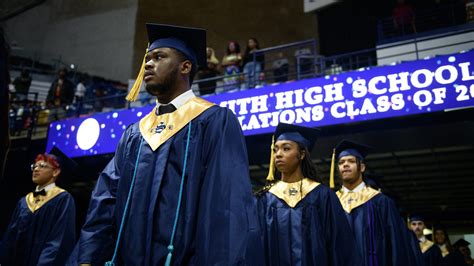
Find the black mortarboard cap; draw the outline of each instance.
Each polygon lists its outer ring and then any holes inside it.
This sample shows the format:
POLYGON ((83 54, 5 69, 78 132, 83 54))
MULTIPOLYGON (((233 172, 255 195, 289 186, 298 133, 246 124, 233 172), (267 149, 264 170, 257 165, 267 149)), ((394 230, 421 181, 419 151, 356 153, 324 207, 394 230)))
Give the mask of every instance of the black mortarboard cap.
POLYGON ((283 123, 279 123, 277 127, 274 135, 275 141, 282 140, 290 140, 304 145, 310 151, 311 151, 316 141, 320 134, 320 130, 318 129, 300 126, 289 124, 283 123))
MULTIPOLYGON (((187 59, 191 61, 194 69, 198 69, 198 66, 207 66, 206 39, 206 30, 198 28, 183 27, 171 25, 146 23, 149 42, 147 52, 161 47, 173 48, 181 52, 187 59)), ((144 76, 144 70, 146 62, 146 53, 134 84, 125 98, 131 102, 136 101, 140 92, 141 86, 144 76)))
POLYGON ((453 246, 460 247, 468 247, 471 243, 462 238, 458 240, 453 244, 453 246))
POLYGON ((352 155, 356 157, 361 160, 365 160, 364 159, 367 155, 373 148, 369 146, 357 143, 347 140, 343 140, 336 146, 335 151, 337 159, 338 160, 344 156, 352 155))
POLYGON ((148 34, 149 44, 148 50, 151 51, 158 48, 165 47, 177 49, 181 52, 192 62, 195 67, 200 66, 204 66, 207 64, 206 47, 206 30, 199 28, 184 27, 171 25, 147 23, 146 25, 148 34))
POLYGON ((55 145, 48 154, 48 155, 53 156, 56 161, 57 161, 62 172, 69 172, 73 170, 77 167, 77 163, 71 159, 63 152, 58 148, 55 145))
POLYGON ((423 222, 425 221, 424 217, 418 214, 414 214, 409 217, 410 222, 419 221, 423 221, 423 222))

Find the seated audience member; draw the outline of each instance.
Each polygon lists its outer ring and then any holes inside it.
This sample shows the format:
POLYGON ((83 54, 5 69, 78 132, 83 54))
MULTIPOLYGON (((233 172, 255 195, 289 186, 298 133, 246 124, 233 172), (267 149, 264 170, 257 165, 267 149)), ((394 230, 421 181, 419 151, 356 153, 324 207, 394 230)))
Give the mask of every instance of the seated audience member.
MULTIPOLYGON (((216 57, 215 52, 213 48, 208 47, 206 48, 207 56, 207 66, 202 67, 198 73, 199 80, 214 78, 220 74, 218 70, 219 61, 216 57)), ((215 93, 216 85, 216 80, 211 80, 207 81, 203 81, 198 83, 200 95, 212 94, 215 93)))
POLYGON ((282 52, 278 52, 278 59, 273 62, 272 66, 273 72, 274 82, 284 82, 288 81, 289 66, 289 62, 287 58, 284 57, 282 52))
POLYGON ((240 68, 242 60, 242 57, 240 53, 240 47, 238 43, 234 41, 230 41, 227 47, 227 52, 222 61, 222 66, 224 70, 224 78, 225 90, 230 90, 237 89, 241 86, 239 85, 240 79, 240 68))
POLYGON ((256 53, 256 51, 260 49, 259 43, 256 38, 249 38, 248 41, 243 60, 243 64, 244 68, 243 70, 245 78, 247 88, 252 88, 256 86, 257 80, 260 76, 261 71, 263 71, 265 58, 263 53, 256 53))

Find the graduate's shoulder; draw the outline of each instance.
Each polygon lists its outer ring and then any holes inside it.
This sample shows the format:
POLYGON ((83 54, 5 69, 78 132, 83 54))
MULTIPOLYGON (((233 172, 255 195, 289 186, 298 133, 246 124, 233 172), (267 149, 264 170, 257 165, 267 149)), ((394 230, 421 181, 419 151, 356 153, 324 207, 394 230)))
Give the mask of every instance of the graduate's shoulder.
POLYGON ((256 198, 259 199, 263 198, 268 193, 270 189, 276 182, 267 182, 266 184, 257 190, 253 193, 256 198))
MULTIPOLYGON (((236 118, 234 113, 229 109, 228 108, 213 104, 213 105, 206 109, 198 118, 203 120, 212 119, 218 117, 225 118, 229 117, 236 118)), ((206 101, 205 99, 201 99, 201 100, 206 101)))
POLYGON ((384 207, 382 208, 389 207, 395 207, 395 201, 387 195, 381 191, 380 192, 371 199, 371 201, 376 205, 384 207))
POLYGON ((127 137, 139 136, 140 134, 140 130, 139 125, 140 121, 138 121, 134 123, 127 126, 123 133, 122 138, 127 137))
POLYGON ((65 189, 61 187, 57 186, 51 191, 52 196, 51 199, 52 200, 64 201, 62 200, 70 201, 74 201, 73 196, 65 189))
POLYGON ((72 196, 69 191, 66 190, 66 189, 59 186, 55 187, 58 189, 58 196, 61 196, 67 198, 72 198, 72 196))

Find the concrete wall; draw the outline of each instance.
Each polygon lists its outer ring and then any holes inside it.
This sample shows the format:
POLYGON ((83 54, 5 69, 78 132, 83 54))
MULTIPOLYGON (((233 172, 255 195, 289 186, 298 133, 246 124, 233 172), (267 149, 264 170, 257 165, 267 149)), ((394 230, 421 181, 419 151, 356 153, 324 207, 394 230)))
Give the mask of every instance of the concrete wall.
POLYGON ((100 1, 86 0, 51 0, 7 21, 5 26, 8 39, 24 50, 14 50, 14 54, 20 54, 40 59, 46 63, 52 63, 52 59, 59 59, 68 65, 75 64, 81 71, 124 82, 131 78, 135 78, 144 53, 147 40, 145 22, 163 23, 207 28, 208 32, 208 45, 215 49, 220 61, 224 55, 227 43, 231 40, 236 40, 240 43, 243 54, 248 37, 256 37, 260 42, 262 48, 292 42, 315 38, 317 29, 315 14, 304 14, 303 1, 272 0, 212 1, 201 0, 191 1, 182 0, 164 1, 140 0, 104 0, 100 1))
POLYGON ((289 1, 285 0, 268 0, 214 1, 202 0, 188 1, 184 0, 162 1, 140 0, 137 15, 135 53, 135 71, 140 64, 147 41, 146 36, 145 23, 148 22, 200 27, 207 29, 207 44, 215 49, 218 59, 221 60, 225 53, 227 43, 232 40, 238 40, 243 54, 248 38, 255 37, 259 40, 261 47, 268 47, 317 37, 316 28, 316 19, 314 14, 305 14, 302 0, 289 1))
POLYGON ((125 82, 132 76, 132 63, 135 32, 136 2, 132 1, 78 1, 68 0, 64 1, 54 0, 45 3, 7 21, 5 27, 7 37, 12 44, 22 50, 14 49, 12 53, 36 58, 46 63, 54 63, 53 61, 59 59, 67 65, 74 64, 81 71, 111 79, 125 82))

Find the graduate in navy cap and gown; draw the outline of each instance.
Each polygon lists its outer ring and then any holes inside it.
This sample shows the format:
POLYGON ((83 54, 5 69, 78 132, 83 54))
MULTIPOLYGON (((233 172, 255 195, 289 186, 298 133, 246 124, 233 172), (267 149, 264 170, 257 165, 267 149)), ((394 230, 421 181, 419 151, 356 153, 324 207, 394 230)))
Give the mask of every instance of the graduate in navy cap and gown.
POLYGON ((380 191, 372 188, 364 182, 363 175, 366 169, 365 158, 371 148, 367 146, 343 139, 337 146, 333 155, 333 160, 331 171, 330 186, 334 187, 333 167, 337 164, 339 174, 342 180, 342 188, 336 193, 346 213, 347 219, 357 242, 358 249, 363 258, 364 265, 376 266, 397 265, 409 266, 414 265, 422 265, 421 253, 413 233, 408 228, 399 213, 394 202, 380 191))
POLYGON ((415 234, 419 242, 419 246, 422 253, 423 260, 425 266, 442 266, 442 257, 440 248, 433 242, 427 239, 424 233, 426 229, 424 218, 420 215, 411 215, 409 219, 409 224, 410 228, 415 234))
POLYGON ((202 29, 153 24, 147 24, 149 46, 137 81, 126 99, 133 101, 137 98, 141 81, 145 82, 147 92, 157 97, 157 106, 138 122, 128 127, 121 138, 113 158, 100 175, 92 195, 87 217, 81 233, 76 253, 70 260, 81 264, 106 265, 261 265, 259 258, 261 245, 259 236, 255 202, 253 200, 249 176, 246 146, 240 125, 235 115, 229 109, 221 107, 195 96, 190 88, 198 65, 206 65, 206 31, 202 29))
POLYGON ((274 136, 275 141, 272 145, 272 153, 269 176, 266 178, 269 183, 263 190, 257 193, 259 219, 263 237, 265 253, 266 265, 293 265, 297 266, 312 265, 361 265, 355 242, 349 227, 343 210, 334 192, 321 183, 321 179, 317 176, 315 167, 311 160, 310 152, 319 134, 319 130, 281 123, 277 127, 274 136))
POLYGON ((11 265, 64 265, 75 244, 75 205, 72 197, 67 191, 55 185, 58 178, 67 178, 69 170, 75 168, 75 163, 57 148, 55 146, 49 154, 41 154, 37 156, 35 163, 31 165, 32 172, 32 181, 37 185, 35 190, 20 199, 14 211, 0 247, 0 265, 4 266, 11 265))
POLYGON ((440 248, 442 256, 442 266, 465 266, 467 265, 461 252, 457 249, 452 246, 447 231, 446 227, 438 224, 434 228, 433 232, 434 240, 435 244, 440 248))

